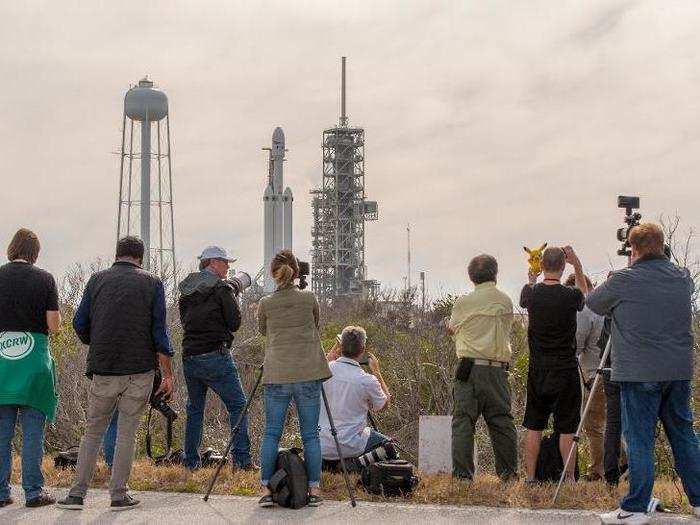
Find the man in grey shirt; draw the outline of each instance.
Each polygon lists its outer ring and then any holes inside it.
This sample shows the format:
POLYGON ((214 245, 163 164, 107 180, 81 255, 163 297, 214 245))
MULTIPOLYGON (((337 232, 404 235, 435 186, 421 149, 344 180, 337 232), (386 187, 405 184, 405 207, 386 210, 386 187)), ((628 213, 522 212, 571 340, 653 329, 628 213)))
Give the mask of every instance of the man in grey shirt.
MULTIPOLYGON (((579 369, 583 385, 584 395, 582 406, 585 406, 590 395, 590 391, 595 375, 600 363, 600 350, 596 344, 601 334, 603 328, 604 318, 592 312, 587 306, 577 314, 576 344, 577 348, 576 352, 579 364, 579 369)), ((591 462, 586 475, 586 481, 596 481, 602 479, 604 475, 603 460, 606 405, 605 400, 605 394, 601 385, 592 396, 590 407, 583 426, 588 438, 591 462)), ((575 286, 575 277, 572 273, 567 279, 564 285, 569 286, 575 286)), ((593 285, 588 276, 584 276, 589 290, 593 290, 593 285)))
POLYGON ((646 512, 654 484, 654 450, 656 425, 660 418, 673 451, 675 466, 696 516, 700 517, 700 446, 693 428, 693 416, 690 403, 693 367, 692 298, 694 284, 687 269, 676 267, 664 254, 664 234, 656 224, 645 223, 633 228, 629 236, 632 253, 632 265, 615 273, 586 298, 587 305, 595 314, 612 316, 612 380, 620 383, 623 435, 628 446, 630 481, 629 493, 623 498, 619 510, 600 516, 603 524, 639 524, 650 523, 646 512))

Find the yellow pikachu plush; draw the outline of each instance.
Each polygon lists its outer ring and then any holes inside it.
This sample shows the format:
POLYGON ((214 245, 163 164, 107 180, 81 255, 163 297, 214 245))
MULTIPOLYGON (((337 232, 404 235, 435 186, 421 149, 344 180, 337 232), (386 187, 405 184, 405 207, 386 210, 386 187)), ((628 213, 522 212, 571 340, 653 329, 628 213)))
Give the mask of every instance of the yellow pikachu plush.
POLYGON ((530 272, 535 275, 537 275, 542 272, 541 264, 542 254, 547 245, 545 242, 542 246, 536 249, 530 249, 524 246, 523 248, 528 255, 528 261, 530 268, 530 272))

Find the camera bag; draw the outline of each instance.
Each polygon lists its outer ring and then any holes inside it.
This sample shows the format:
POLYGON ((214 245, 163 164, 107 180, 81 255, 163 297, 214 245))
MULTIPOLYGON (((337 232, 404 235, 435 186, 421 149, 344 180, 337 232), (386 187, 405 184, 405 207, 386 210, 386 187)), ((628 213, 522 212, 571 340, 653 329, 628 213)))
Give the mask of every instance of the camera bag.
POLYGON ((79 450, 79 446, 73 446, 64 451, 59 452, 54 458, 54 464, 55 468, 60 469, 75 468, 77 464, 79 450))
POLYGON ((273 501, 280 506, 295 509, 303 508, 308 503, 308 479, 304 462, 300 455, 302 451, 296 447, 289 449, 280 449, 277 458, 277 470, 271 478, 268 485, 272 493, 273 501))
POLYGON ((388 496, 408 496, 419 483, 419 478, 414 475, 414 466, 407 461, 399 459, 393 459, 374 463, 363 469, 361 476, 361 481, 364 488, 367 492, 374 494, 388 496))
MULTIPOLYGON (((561 476, 564 466, 559 447, 559 433, 554 432, 542 439, 540 450, 537 460, 535 478, 541 482, 558 482, 561 476)), ((575 479, 579 480, 578 453, 572 460, 575 464, 575 479)))

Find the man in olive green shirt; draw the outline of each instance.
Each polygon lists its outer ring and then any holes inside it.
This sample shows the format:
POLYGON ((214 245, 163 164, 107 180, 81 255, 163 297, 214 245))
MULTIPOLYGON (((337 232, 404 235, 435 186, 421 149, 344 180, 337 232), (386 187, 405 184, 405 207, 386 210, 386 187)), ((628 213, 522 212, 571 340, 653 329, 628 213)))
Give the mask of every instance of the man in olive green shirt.
POLYGON ((511 299, 496 287, 498 266, 495 258, 485 254, 474 257, 469 263, 468 274, 475 287, 473 291, 455 301, 447 328, 455 340, 457 356, 459 360, 454 383, 454 405, 452 425, 452 441, 453 473, 455 477, 472 479, 474 472, 474 431, 477 420, 482 414, 487 425, 494 451, 496 472, 499 477, 505 480, 517 477, 517 435, 511 412, 511 397, 508 379, 508 370, 511 357, 510 336, 513 319, 513 308, 511 299))

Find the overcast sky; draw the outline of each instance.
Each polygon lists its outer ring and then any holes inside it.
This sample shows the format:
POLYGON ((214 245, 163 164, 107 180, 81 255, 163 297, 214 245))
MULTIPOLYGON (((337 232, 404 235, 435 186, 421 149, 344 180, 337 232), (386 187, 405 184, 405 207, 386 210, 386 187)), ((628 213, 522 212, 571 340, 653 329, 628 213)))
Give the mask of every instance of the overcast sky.
POLYGON ((286 183, 295 193, 295 252, 308 259, 311 222, 309 190, 321 182, 321 133, 338 120, 340 55, 348 55, 349 124, 366 128, 366 195, 379 202, 380 220, 367 225, 366 255, 369 277, 399 287, 406 273, 406 223, 412 224, 414 283, 421 268, 427 271, 430 294, 467 290, 465 265, 471 256, 485 251, 499 257, 503 287, 515 296, 527 276, 523 245, 572 243, 588 271, 596 276, 621 263, 614 236, 622 215, 616 207, 617 194, 639 194, 645 218, 678 213, 686 226, 697 226, 700 153, 700 3, 696 1, 438 1, 154 2, 16 2, 0 0, 0 174, 4 194, 0 208, 1 251, 19 226, 37 231, 44 247, 38 264, 60 277, 72 263, 112 256, 115 239, 117 192, 123 97, 130 84, 147 74, 168 94, 170 104, 178 259, 189 265, 205 244, 222 244, 239 257, 241 268, 255 274, 262 263, 262 197, 267 175, 266 147, 275 126, 283 126, 287 139, 286 183))

